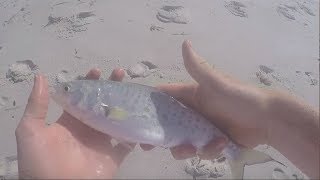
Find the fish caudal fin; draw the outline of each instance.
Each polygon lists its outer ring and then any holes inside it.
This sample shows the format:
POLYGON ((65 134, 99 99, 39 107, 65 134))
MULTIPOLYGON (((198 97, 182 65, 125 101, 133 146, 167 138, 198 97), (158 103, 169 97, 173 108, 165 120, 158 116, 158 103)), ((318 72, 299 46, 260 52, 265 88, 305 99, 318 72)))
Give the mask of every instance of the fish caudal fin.
POLYGON ((238 179, 243 179, 244 171, 244 166, 247 165, 251 165, 263 163, 271 161, 274 161, 274 159, 265 153, 253 149, 245 148, 241 148, 235 157, 229 160, 229 163, 233 178, 238 179))
POLYGON ((269 162, 270 161, 274 161, 284 166, 286 166, 284 164, 274 159, 266 153, 252 149, 243 147, 244 146, 237 145, 231 142, 227 145, 227 146, 223 151, 223 153, 228 159, 233 179, 243 179, 244 173, 244 166, 247 165, 251 165, 269 162))

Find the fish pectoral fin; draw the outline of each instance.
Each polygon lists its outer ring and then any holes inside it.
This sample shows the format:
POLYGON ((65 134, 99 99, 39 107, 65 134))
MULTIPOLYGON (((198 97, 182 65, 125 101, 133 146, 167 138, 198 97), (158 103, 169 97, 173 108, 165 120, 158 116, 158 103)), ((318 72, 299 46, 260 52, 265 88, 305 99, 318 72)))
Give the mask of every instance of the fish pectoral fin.
POLYGON ((106 104, 102 103, 101 102, 101 107, 102 107, 104 111, 104 115, 108 118, 112 119, 113 120, 123 120, 127 118, 128 116, 128 112, 125 110, 121 108, 117 107, 112 107, 106 104))
POLYGON ((244 171, 244 166, 247 165, 251 165, 264 163, 272 161, 274 161, 283 165, 282 163, 274 159, 266 153, 252 149, 246 148, 241 148, 239 153, 237 157, 229 161, 229 163, 233 178, 238 179, 243 179, 244 171))
POLYGON ((243 148, 245 149, 241 149, 240 156, 245 160, 245 164, 247 165, 251 165, 273 161, 274 159, 267 154, 263 152, 257 151, 258 150, 243 148))

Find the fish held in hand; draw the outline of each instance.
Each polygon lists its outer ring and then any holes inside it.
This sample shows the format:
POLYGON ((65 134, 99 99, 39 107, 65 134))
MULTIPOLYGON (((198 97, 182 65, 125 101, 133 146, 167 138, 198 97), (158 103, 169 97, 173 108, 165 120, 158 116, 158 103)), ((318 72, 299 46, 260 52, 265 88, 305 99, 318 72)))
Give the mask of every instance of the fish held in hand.
MULTIPOLYGON (((184 105, 169 95, 153 87, 133 83, 98 80, 77 80, 66 82, 56 85, 52 97, 55 102, 61 106, 64 110, 90 127, 103 133, 108 134, 115 138, 129 142, 147 144, 168 148, 184 144, 191 144, 199 150, 215 138, 227 137, 209 121, 200 114, 184 105)), ((243 178, 243 168, 245 164, 252 164, 261 163, 273 160, 271 157, 261 152, 241 147, 230 141, 222 153, 228 158, 232 173, 234 177, 243 178)))

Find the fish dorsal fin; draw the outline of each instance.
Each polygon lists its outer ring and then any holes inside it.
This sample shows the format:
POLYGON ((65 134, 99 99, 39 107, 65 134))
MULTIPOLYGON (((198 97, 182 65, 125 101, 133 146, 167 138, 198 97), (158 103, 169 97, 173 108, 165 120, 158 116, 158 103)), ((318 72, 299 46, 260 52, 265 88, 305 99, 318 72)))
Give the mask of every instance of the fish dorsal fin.
POLYGON ((101 103, 101 107, 103 108, 105 117, 109 118, 109 119, 118 121, 119 120, 125 120, 128 116, 128 112, 125 110, 119 107, 113 107, 108 105, 104 103, 101 103))

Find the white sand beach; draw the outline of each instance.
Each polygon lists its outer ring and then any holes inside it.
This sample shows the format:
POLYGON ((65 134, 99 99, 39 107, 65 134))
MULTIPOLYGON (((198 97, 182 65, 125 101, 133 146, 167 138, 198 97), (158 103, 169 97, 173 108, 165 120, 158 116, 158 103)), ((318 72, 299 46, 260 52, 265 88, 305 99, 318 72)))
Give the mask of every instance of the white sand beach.
MULTIPOLYGON (((16 167, 14 160, 16 149, 15 129, 23 113, 33 82, 33 75, 38 72, 46 74, 52 83, 58 78, 82 76, 91 68, 96 67, 102 69, 102 78, 106 79, 114 68, 119 67, 132 70, 126 76, 124 80, 149 85, 164 83, 193 81, 184 68, 181 52, 181 45, 184 39, 190 39, 196 51, 215 67, 236 77, 245 82, 264 88, 283 90, 302 98, 312 105, 319 108, 319 0, 270 0, 266 1, 252 0, 226 1, 203 0, 199 1, 185 0, 142 0, 136 1, 122 0, 0 0, 0 158, 12 161, 12 172, 16 167)), ((194 178, 190 173, 191 165, 199 173, 195 176, 206 178, 227 178, 231 175, 225 162, 207 161, 196 163, 189 160, 175 161, 168 150, 159 148, 145 153, 137 146, 121 166, 116 178, 194 178), (203 167, 210 167, 206 173, 203 167)), ((266 152, 286 166, 273 162, 245 167, 245 178, 282 178, 303 179, 308 178, 289 161, 272 147, 261 146, 257 148, 266 152)), ((47 121, 51 124, 63 110, 51 101, 47 121)))

